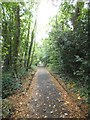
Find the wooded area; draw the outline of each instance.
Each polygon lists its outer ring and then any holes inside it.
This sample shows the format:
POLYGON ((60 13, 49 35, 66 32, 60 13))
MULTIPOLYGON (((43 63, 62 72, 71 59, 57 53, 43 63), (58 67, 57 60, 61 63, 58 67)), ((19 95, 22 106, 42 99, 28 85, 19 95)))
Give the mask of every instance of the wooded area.
POLYGON ((6 2, 7 3, 3 2, 2 5, 2 74, 2 80, 3 98, 4 98, 8 96, 8 94, 12 93, 15 88, 16 90, 19 86, 19 83, 15 82, 15 79, 18 79, 28 71, 29 68, 31 68, 33 56, 35 50, 34 43, 35 45, 34 37, 36 24, 36 20, 33 20, 33 14, 32 9, 35 13, 35 9, 36 9, 38 4, 33 1, 32 0, 26 8, 26 4, 23 2, 20 3, 6 2))
POLYGON ((38 65, 40 61, 48 68, 53 71, 61 77, 69 87, 73 86, 72 91, 77 92, 79 92, 84 98, 86 102, 90 102, 88 100, 88 93, 90 90, 88 86, 89 75, 90 69, 89 59, 90 51, 89 46, 90 42, 88 39, 88 33, 89 21, 88 23, 90 8, 90 3, 87 4, 84 2, 79 2, 75 5, 69 3, 68 1, 64 0, 61 4, 59 8, 59 10, 56 16, 50 20, 50 23, 49 23, 52 28, 50 32, 49 33, 49 37, 45 39, 42 40, 42 45, 37 45, 39 44, 35 42, 35 35, 37 24, 37 16, 33 15, 37 13, 37 9, 40 1, 36 2, 35 0, 30 0, 30 1, 27 6, 27 8, 25 2, 4 2, 0 3, 2 8, 1 15, 2 13, 2 34, 0 42, 1 42, 2 52, 2 58, 1 62, 2 66, 2 98, 4 99, 15 93, 16 90, 21 88, 21 83, 20 79, 21 77, 26 75, 29 70, 35 69, 36 65, 38 65), (88 7, 85 7, 86 4, 88 7))
POLYGON ((72 84, 74 87, 77 82, 76 87, 80 87, 82 96, 84 95, 88 97, 88 83, 89 77, 88 75, 90 66, 88 57, 89 55, 89 45, 90 41, 88 39, 88 9, 85 9, 84 7, 84 3, 82 2, 77 3, 76 7, 72 5, 67 2, 64 3, 63 2, 57 16, 51 21, 52 26, 52 30, 49 34, 49 38, 43 40, 43 48, 45 52, 45 57, 42 61, 44 60, 47 66, 48 66, 52 69, 63 78, 66 79, 66 83, 68 81, 72 81, 72 84), (69 25, 69 21, 72 25, 72 26, 69 25), (63 12, 60 12, 61 11, 63 12))

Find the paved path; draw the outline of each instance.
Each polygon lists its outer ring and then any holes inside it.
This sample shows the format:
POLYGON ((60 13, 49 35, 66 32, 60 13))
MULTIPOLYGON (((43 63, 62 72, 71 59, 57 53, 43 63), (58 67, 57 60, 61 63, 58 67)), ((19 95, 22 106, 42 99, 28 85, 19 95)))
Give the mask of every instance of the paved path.
POLYGON ((30 100, 28 104, 28 108, 30 109, 30 114, 26 117, 33 118, 68 118, 70 117, 70 113, 64 103, 64 101, 61 95, 61 94, 60 90, 59 92, 55 85, 51 80, 51 78, 50 74, 46 69, 41 67, 42 68, 39 68, 34 78, 33 82, 31 86, 32 87, 31 96, 30 100))

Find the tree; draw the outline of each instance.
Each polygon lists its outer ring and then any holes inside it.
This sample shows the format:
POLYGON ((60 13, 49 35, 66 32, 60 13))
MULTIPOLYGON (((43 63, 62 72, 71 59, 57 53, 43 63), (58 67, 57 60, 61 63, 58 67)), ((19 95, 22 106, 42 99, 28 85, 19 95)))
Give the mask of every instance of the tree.
POLYGON ((13 51, 14 49, 13 58, 13 66, 14 70, 16 73, 17 75, 17 68, 18 70, 17 66, 18 68, 18 62, 17 64, 18 60, 18 55, 19 49, 19 45, 20 41, 19 43, 20 39, 20 9, 19 5, 16 5, 14 9, 15 13, 15 28, 16 26, 15 30, 14 39, 13 37, 14 43, 14 47, 13 51))
MULTIPOLYGON (((84 7, 83 3, 77 3, 77 5, 75 6, 72 5, 65 1, 66 2, 63 2, 60 8, 59 12, 57 16, 57 21, 56 23, 56 19, 53 19, 51 23, 52 23, 52 29, 50 33, 49 32, 49 37, 47 41, 48 46, 47 51, 48 60, 49 64, 48 64, 54 71, 58 71, 59 75, 60 74, 62 73, 71 78, 82 83, 82 84, 86 84, 88 79, 88 74, 87 69, 88 69, 87 65, 89 61, 88 61, 87 57, 88 59, 88 46, 89 42, 87 42, 88 38, 88 28, 87 30, 88 22, 88 9, 84 7), (72 18, 74 18, 74 16, 78 16, 76 17, 75 18, 75 23, 73 24, 69 24, 72 23, 72 18), (79 9, 79 11, 76 10, 79 9), (77 8, 78 7, 80 8, 77 8)), ((45 47, 46 47, 44 44, 42 45, 45 47)))
POLYGON ((31 43, 30 43, 28 55, 27 66, 26 70, 28 70, 29 66, 30 60, 32 49, 33 44, 34 40, 34 36, 35 32, 34 34, 36 25, 36 21, 35 19, 34 29, 32 30, 31 39, 31 43))

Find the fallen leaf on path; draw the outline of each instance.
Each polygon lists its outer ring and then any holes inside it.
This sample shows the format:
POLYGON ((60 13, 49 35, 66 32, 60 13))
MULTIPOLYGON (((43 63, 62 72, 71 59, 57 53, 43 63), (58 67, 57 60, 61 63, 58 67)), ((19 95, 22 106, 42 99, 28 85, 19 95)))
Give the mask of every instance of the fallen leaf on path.
POLYGON ((65 108, 62 108, 62 110, 65 110, 65 108))
POLYGON ((38 93, 35 94, 38 95, 38 93))
POLYGON ((53 114, 53 111, 49 112, 52 114, 53 114))
POLYGON ((35 103, 37 100, 38 99, 35 99, 35 103))
POLYGON ((44 112, 46 112, 46 109, 43 109, 44 112))
POLYGON ((47 118, 47 116, 44 116, 44 118, 47 118))
POLYGON ((55 106, 57 105, 53 105, 53 108, 57 107, 55 106))
POLYGON ((63 104, 69 104, 69 102, 67 101, 63 104))
POLYGON ((29 117, 29 114, 25 115, 28 117, 29 117))
POLYGON ((22 102, 20 102, 20 105, 22 105, 22 102))
POLYGON ((44 102, 44 107, 46 105, 44 102))
POLYGON ((77 99, 79 99, 80 101, 81 97, 79 95, 77 99))
POLYGON ((68 115, 68 113, 64 113, 64 115, 68 115))
POLYGON ((49 97, 46 98, 49 99, 49 97))
POLYGON ((39 96, 41 97, 41 93, 39 96))
POLYGON ((57 112, 57 109, 55 109, 55 112, 57 112))
POLYGON ((48 106, 51 107, 51 105, 48 106))
POLYGON ((63 100, 57 99, 59 102, 63 102, 63 100))

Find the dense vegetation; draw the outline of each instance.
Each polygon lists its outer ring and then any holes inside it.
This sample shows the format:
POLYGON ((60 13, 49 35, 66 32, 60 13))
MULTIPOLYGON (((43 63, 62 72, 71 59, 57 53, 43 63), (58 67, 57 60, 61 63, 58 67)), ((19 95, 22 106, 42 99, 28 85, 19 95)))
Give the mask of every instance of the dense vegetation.
POLYGON ((74 91, 74 92, 79 90, 81 91, 81 95, 85 97, 87 100, 88 94, 88 81, 89 77, 88 75, 90 67, 89 62, 88 56, 90 52, 90 51, 88 48, 89 43, 88 38, 88 8, 85 8, 84 5, 85 5, 84 2, 78 2, 77 5, 70 4, 67 2, 63 2, 55 19, 55 16, 51 22, 52 28, 52 29, 50 33, 49 34, 49 38, 43 40, 43 48, 45 51, 46 57, 45 55, 44 59, 42 57, 42 61, 44 60, 45 64, 54 71, 60 75, 65 81, 67 83, 71 81, 73 82, 71 82, 76 88, 74 91))
POLYGON ((17 89, 21 88, 21 82, 20 78, 26 74, 29 69, 34 65, 37 65, 40 61, 44 63, 44 64, 55 72, 61 76, 66 83, 72 81, 73 85, 74 86, 78 88, 73 90, 76 91, 80 90, 82 95, 87 100, 88 94, 88 81, 89 77, 88 75, 90 66, 88 57, 90 53, 90 49, 88 49, 89 44, 88 37, 88 8, 84 7, 85 3, 83 2, 79 2, 75 5, 69 3, 65 1, 63 1, 59 9, 58 13, 50 22, 50 24, 52 28, 50 32, 49 33, 49 37, 44 40, 42 40, 43 44, 43 45, 39 47, 35 42, 35 35, 37 23, 36 22, 36 15, 39 2, 40 1, 36 2, 35 0, 30 0, 30 2, 26 3, 22 2, 18 3, 14 2, 6 2, 0 3, 2 7, 2 34, 1 38, 0 43, 2 47, 2 91, 3 92, 2 97, 5 98, 14 93, 17 89))
POLYGON ((1 3, 2 9, 2 41, 1 39, 2 45, 2 85, 3 99, 14 92, 14 90, 21 88, 21 84, 18 80, 21 76, 26 74, 30 67, 31 68, 33 56, 35 49, 35 44, 34 39, 36 23, 36 19, 35 15, 37 11, 37 7, 39 2, 37 4, 35 1, 31 0, 28 4, 23 2, 20 3, 16 2, 5 2, 1 3))

